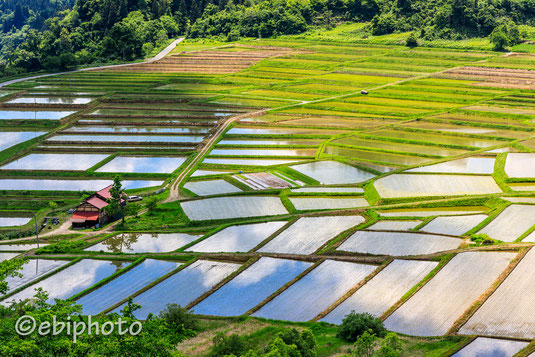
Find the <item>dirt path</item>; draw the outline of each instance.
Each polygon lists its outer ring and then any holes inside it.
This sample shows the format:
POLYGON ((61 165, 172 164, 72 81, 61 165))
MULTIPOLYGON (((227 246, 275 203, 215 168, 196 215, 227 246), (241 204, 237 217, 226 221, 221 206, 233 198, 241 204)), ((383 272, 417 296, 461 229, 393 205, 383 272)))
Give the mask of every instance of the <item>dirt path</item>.
POLYGON ((142 64, 146 64, 154 62, 161 59, 170 53, 178 44, 182 42, 185 38, 182 37, 175 40, 167 47, 159 53, 154 57, 146 61, 142 62, 130 63, 113 65, 101 66, 97 67, 85 68, 75 70, 56 73, 45 74, 28 77, 20 78, 0 83, 0 88, 8 85, 25 81, 48 77, 53 76, 73 73, 80 72, 97 70, 104 69, 111 69, 142 64))

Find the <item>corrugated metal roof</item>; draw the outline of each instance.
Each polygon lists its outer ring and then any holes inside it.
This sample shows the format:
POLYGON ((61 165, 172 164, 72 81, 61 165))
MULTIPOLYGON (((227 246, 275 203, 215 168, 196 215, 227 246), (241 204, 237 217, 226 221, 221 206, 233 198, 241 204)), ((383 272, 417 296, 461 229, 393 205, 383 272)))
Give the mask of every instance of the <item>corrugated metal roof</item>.
POLYGON ((91 221, 97 221, 99 217, 99 212, 93 212, 75 211, 71 219, 71 222, 76 223, 82 223, 88 220, 91 221))
POLYGON ((86 201, 87 203, 99 209, 101 209, 109 205, 106 201, 99 199, 101 198, 96 197, 92 197, 86 201))

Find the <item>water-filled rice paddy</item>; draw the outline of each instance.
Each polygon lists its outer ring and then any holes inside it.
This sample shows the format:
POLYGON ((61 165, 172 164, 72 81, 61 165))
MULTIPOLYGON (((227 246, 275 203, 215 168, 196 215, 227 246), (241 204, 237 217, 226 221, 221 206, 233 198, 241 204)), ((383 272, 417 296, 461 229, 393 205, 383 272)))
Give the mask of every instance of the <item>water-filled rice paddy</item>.
POLYGON ((386 220, 382 221, 379 221, 368 227, 367 229, 374 230, 383 230, 404 231, 409 230, 414 228, 422 223, 421 221, 397 220, 386 220))
POLYGON ((45 134, 47 132, 0 132, 0 151, 5 150, 13 146, 45 134))
POLYGON ((312 265, 312 263, 290 260, 262 257, 256 262, 197 305, 193 307, 193 311, 198 314, 221 316, 238 316, 243 314, 259 304, 277 290, 303 272, 312 265))
POLYGON ((376 180, 374 185, 380 196, 384 198, 394 198, 424 196, 445 196, 468 195, 480 195, 498 193, 502 192, 492 177, 482 176, 441 175, 427 174, 423 175, 413 174, 396 174, 376 180))
POLYGON ((248 252, 285 225, 288 222, 281 221, 231 226, 220 231, 189 248, 188 251, 212 253, 219 252, 248 252))
POLYGON ((270 216, 286 214, 288 213, 278 197, 262 196, 250 196, 248 197, 240 196, 234 197, 219 197, 187 201, 180 203, 185 213, 190 219, 195 221, 202 220, 210 220, 240 218, 262 216, 270 216))
POLYGON ((91 102, 95 98, 83 97, 19 97, 6 102, 6 104, 49 104, 78 105, 82 105, 91 102))
POLYGON ((484 221, 488 216, 484 215, 469 215, 465 216, 460 216, 440 217, 434 218, 431 222, 427 224, 419 230, 431 233, 444 234, 451 235, 455 235, 459 236, 464 234, 484 221))
POLYGON ((350 148, 346 147, 330 146, 325 147, 325 154, 346 157, 354 160, 358 159, 360 160, 378 162, 390 165, 402 165, 411 166, 425 163, 433 160, 431 158, 383 152, 350 148))
MULTIPOLYGON (((141 309, 135 311, 134 314, 138 319, 146 319, 150 313, 156 315, 161 311, 169 304, 176 304, 184 307, 212 288, 239 268, 240 264, 227 263, 204 260, 199 260, 180 271, 167 278, 153 287, 137 296, 133 299, 134 303, 141 305, 141 309)), ((119 312, 124 305, 116 309, 114 312, 119 312)))
POLYGON ((442 173, 454 173, 477 174, 491 174, 494 172, 495 158, 471 157, 470 158, 460 159, 427 166, 411 169, 407 171, 410 172, 442 173))
POLYGON ((517 239, 530 228, 535 225, 535 205, 519 205, 515 204, 508 207, 503 211, 491 222, 478 232, 480 233, 484 233, 495 239, 507 242, 511 242, 517 239))
POLYGON ((201 196, 223 194, 241 192, 242 190, 222 179, 217 180, 197 181, 192 181, 185 184, 184 187, 197 195, 201 196))
POLYGON ((185 161, 187 157, 117 157, 96 170, 96 172, 123 172, 134 173, 171 173, 178 169, 185 161))
POLYGON ((506 160, 505 169, 506 174, 510 177, 521 178, 526 178, 535 177, 535 154, 529 153, 509 153, 506 160))
MULTIPOLYGON (((0 244, 0 251, 26 251, 38 248, 36 243, 28 243, 24 242, 26 243, 14 244, 0 244)), ((49 244, 44 244, 42 243, 38 246, 41 247, 48 245, 49 244)))
POLYGON ((369 313, 375 316, 380 316, 399 300, 403 295, 424 278, 439 264, 435 262, 402 260, 395 260, 347 299, 338 306, 324 318, 321 320, 335 324, 340 324, 346 315, 354 311, 358 313, 369 313))
POLYGON ((0 110, 0 120, 54 120, 59 120, 70 115, 76 113, 73 111, 12 111, 0 110))
MULTIPOLYGON (((106 133, 129 134, 205 134, 209 132, 211 128, 209 127, 197 127, 193 126, 177 127, 168 127, 146 126, 102 126, 84 125, 82 126, 77 126, 71 127, 65 130, 66 131, 74 133, 82 133, 86 132, 97 133, 106 133)), ((89 136, 86 138, 94 138, 89 136)))
POLYGON ((293 169, 318 181, 322 184, 332 185, 357 183, 364 182, 376 176, 361 169, 334 161, 318 161, 316 162, 299 165, 295 165, 291 167, 293 169))
POLYGON ((96 154, 30 154, 0 167, 0 169, 9 170, 40 170, 69 171, 74 170, 78 171, 82 170, 86 170, 108 157, 108 155, 96 154))
POLYGON ((349 228, 359 225, 366 220, 360 216, 329 216, 327 217, 304 217, 299 219, 288 228, 278 235, 259 250, 261 252, 299 254, 312 254, 330 240, 349 228))
POLYGON ((40 287, 49 293, 48 303, 52 303, 56 299, 66 299, 90 287, 99 281, 126 267, 129 263, 118 261, 109 261, 88 259, 84 259, 79 262, 61 271, 54 275, 28 287, 3 301, 4 305, 13 300, 17 301, 27 299, 33 297, 35 293, 35 289, 40 287))
POLYGON ((0 227, 19 226, 21 226, 27 224, 31 219, 31 217, 6 217, 0 216, 0 227))
POLYGON ((210 155, 215 156, 248 156, 271 157, 284 157, 288 156, 305 157, 315 157, 316 149, 215 149, 211 151, 210 155))
POLYGON ((17 289, 27 284, 28 284, 42 276, 51 272, 63 266, 70 262, 66 260, 58 260, 36 259, 29 259, 18 272, 23 276, 9 277, 4 281, 8 284, 8 289, 5 294, 8 294, 17 289))
POLYGON ((505 357, 514 355, 521 350, 528 346, 529 343, 524 341, 508 340, 497 339, 482 337, 477 337, 477 338, 452 356, 453 357, 460 357, 487 356, 496 357, 501 356, 505 357))
POLYGON ((330 260, 326 260, 317 267, 259 310, 252 315, 254 316, 278 320, 297 321, 307 321, 313 319, 335 302, 368 275, 372 273, 376 268, 375 266, 336 261, 330 260))
POLYGON ((20 254, 21 253, 8 253, 0 252, 0 262, 5 261, 3 260, 8 260, 13 258, 20 254))
POLYGON ((384 129, 386 130, 381 130, 370 132, 367 134, 376 136, 408 140, 416 142, 427 142, 436 144, 453 145, 473 147, 487 147, 497 145, 504 142, 502 142, 495 140, 466 137, 462 137, 450 135, 443 135, 431 133, 417 132, 384 129))
POLYGON ((93 142, 97 143, 106 142, 113 142, 151 143, 198 143, 202 142, 203 138, 202 136, 170 135, 99 135, 59 135, 46 140, 49 142, 93 142))
POLYGON ((219 175, 233 173, 232 171, 218 170, 208 170, 198 169, 200 170, 196 170, 191 176, 192 177, 196 177, 214 175, 219 175))
MULTIPOLYGON (((113 183, 113 180, 82 180, 42 179, 0 179, 0 190, 32 190, 55 191, 96 191, 108 186, 113 183)), ((160 186, 164 181, 148 180, 125 180, 121 182, 126 189, 135 189, 160 186)))
POLYGON ((242 139, 236 140, 226 139, 218 142, 218 145, 249 146, 261 145, 272 146, 287 146, 300 145, 315 146, 319 145, 322 141, 321 140, 305 139, 297 139, 275 140, 250 140, 242 139))
POLYGON ((462 207, 447 207, 425 208, 394 209, 390 210, 378 211, 381 216, 388 217, 419 217, 442 216, 460 215, 467 214, 471 214, 482 213, 488 209, 482 206, 464 206, 462 207))
POLYGON ((76 303, 82 305, 84 314, 95 315, 114 305, 157 279, 169 273, 180 266, 180 263, 150 259, 146 259, 140 264, 111 281, 77 300, 76 303))
POLYGON ((227 165, 240 166, 266 166, 281 165, 299 162, 302 160, 290 159, 244 159, 222 158, 205 158, 203 162, 205 164, 227 165))
POLYGON ((357 187, 303 187, 291 189, 291 192, 296 193, 362 193, 365 191, 361 188, 357 187))
POLYGON ((487 290, 505 269, 516 254, 512 253, 488 252, 468 252, 458 254, 413 296, 385 320, 385 327, 389 330, 410 335, 423 336, 436 336, 445 334, 453 324, 480 295, 487 290))
POLYGON ((150 253, 171 252, 194 241, 201 237, 184 233, 122 233, 109 238, 86 249, 84 251, 97 252, 101 251, 115 253, 150 253))
POLYGON ((293 205, 297 210, 315 210, 338 209, 342 209, 360 207, 364 207, 369 205, 367 201, 363 198, 349 198, 333 197, 335 198, 327 197, 290 197, 289 199, 293 205))
POLYGON ((338 250, 350 252, 380 255, 405 256, 428 254, 456 249, 462 242, 460 239, 442 236, 418 233, 397 232, 361 231, 357 231, 343 243, 338 248, 338 250))
POLYGON ((535 311, 533 308, 533 297, 535 293, 535 250, 531 249, 527 254, 496 290, 465 324, 459 331, 459 333, 466 334, 474 334, 488 336, 505 337, 527 339, 533 339, 535 336, 535 311))

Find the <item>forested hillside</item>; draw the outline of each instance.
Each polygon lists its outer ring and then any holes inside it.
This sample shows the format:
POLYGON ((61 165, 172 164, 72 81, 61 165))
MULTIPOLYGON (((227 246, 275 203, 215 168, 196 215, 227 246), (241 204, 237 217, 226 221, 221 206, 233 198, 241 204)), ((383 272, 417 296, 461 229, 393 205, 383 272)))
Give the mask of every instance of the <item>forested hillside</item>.
POLYGON ((500 44, 495 47, 502 48, 521 40, 515 25, 520 24, 532 25, 535 18, 535 0, 414 0, 228 0, 76 0, 73 5, 73 0, 0 0, 0 56, 2 73, 7 76, 29 71, 62 69, 85 64, 108 62, 116 60, 127 61, 142 58, 181 33, 194 38, 215 36, 223 40, 231 41, 244 37, 268 37, 280 35, 301 33, 314 26, 333 27, 344 21, 370 22, 368 29, 369 35, 378 35, 396 32, 414 31, 416 37, 428 41, 436 39, 458 39, 489 36, 496 28, 494 39, 500 44))

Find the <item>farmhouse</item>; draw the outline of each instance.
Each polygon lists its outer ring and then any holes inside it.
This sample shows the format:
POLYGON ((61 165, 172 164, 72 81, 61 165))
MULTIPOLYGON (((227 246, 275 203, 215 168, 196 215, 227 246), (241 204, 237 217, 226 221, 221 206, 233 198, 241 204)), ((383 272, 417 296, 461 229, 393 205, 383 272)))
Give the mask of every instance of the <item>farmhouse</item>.
POLYGON ((80 228, 93 226, 97 224, 101 225, 109 220, 109 218, 104 208, 110 204, 106 201, 111 198, 110 190, 112 186, 111 185, 93 194, 86 199, 76 209, 72 216, 71 220, 73 228, 80 228))

